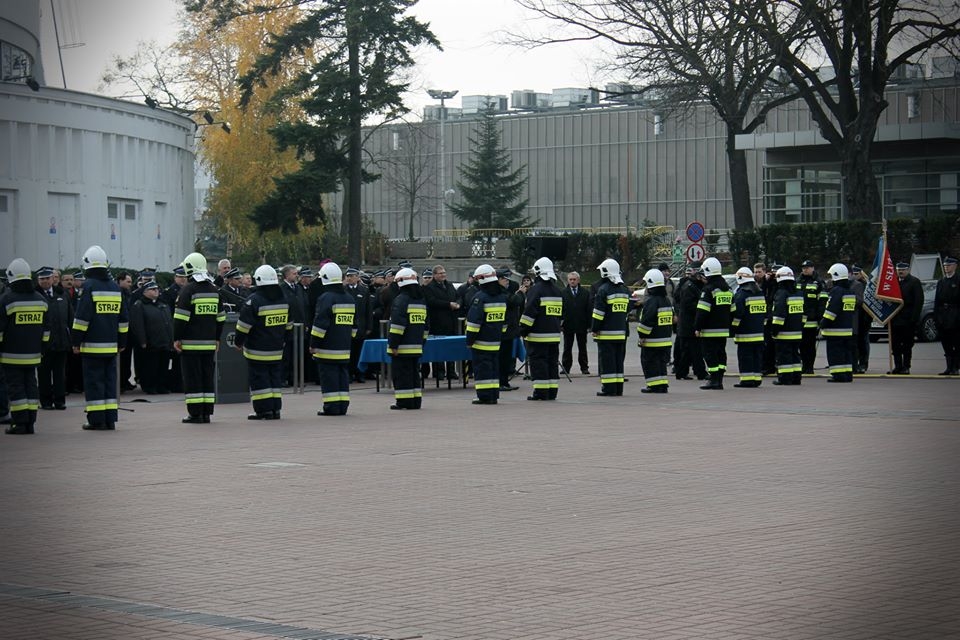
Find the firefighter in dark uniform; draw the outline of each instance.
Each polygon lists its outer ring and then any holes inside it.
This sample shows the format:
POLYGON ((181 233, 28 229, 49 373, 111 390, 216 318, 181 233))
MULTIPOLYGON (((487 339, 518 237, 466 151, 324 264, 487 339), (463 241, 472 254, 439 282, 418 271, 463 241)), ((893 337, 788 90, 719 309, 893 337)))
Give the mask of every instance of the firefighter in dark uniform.
POLYGON ((799 347, 802 336, 804 320, 804 299, 802 294, 796 290, 794 273, 788 266, 781 266, 776 273, 778 288, 775 295, 771 321, 771 333, 776 343, 776 362, 778 379, 773 382, 774 385, 800 385, 802 380, 799 347))
POLYGON ((766 298, 756 282, 754 272, 747 267, 741 267, 736 273, 738 288, 733 298, 732 317, 731 325, 738 356, 739 380, 734 386, 741 388, 752 388, 761 386, 764 354, 764 331, 767 315, 767 305, 766 298))
POLYGON ((674 292, 675 309, 677 321, 676 332, 676 342, 674 348, 674 369, 677 380, 687 380, 692 379, 689 375, 691 367, 697 379, 702 381, 708 377, 702 353, 702 341, 696 337, 694 325, 697 309, 703 286, 703 278, 700 271, 702 264, 698 262, 692 262, 687 266, 685 277, 680 280, 674 292))
POLYGON ((594 294, 590 331, 596 343, 598 351, 598 369, 601 385, 598 396, 623 396, 625 347, 629 329, 627 316, 630 303, 630 291, 623 283, 622 274, 619 263, 613 259, 606 259, 598 267, 602 279, 594 294))
POLYGON ((346 415, 350 402, 349 387, 351 379, 350 370, 350 358, 352 342, 357 333, 356 322, 356 301, 354 295, 345 291, 342 281, 342 270, 336 263, 328 262, 319 267, 318 278, 323 286, 323 293, 318 297, 311 330, 310 349, 323 395, 323 407, 317 415, 346 415))
POLYGON ((10 424, 4 432, 12 435, 33 434, 39 405, 39 397, 36 370, 41 361, 42 353, 50 338, 47 312, 48 304, 42 295, 34 290, 30 266, 25 260, 18 258, 12 261, 6 271, 9 289, 0 296, 0 364, 3 370, 9 402, 10 424))
POLYGON ((673 324, 673 307, 667 295, 664 274, 660 269, 651 269, 643 276, 646 287, 646 299, 640 313, 637 329, 641 351, 641 362, 646 384, 640 393, 667 393, 669 385, 667 371, 669 362, 673 324))
POLYGON ((397 272, 394 280, 398 293, 391 303, 391 319, 388 338, 388 351, 392 359, 392 380, 394 387, 395 402, 390 408, 395 410, 408 409, 420 409, 422 404, 422 388, 418 361, 423 352, 423 347, 428 331, 426 303, 415 270, 404 267, 397 272))
POLYGON ((243 353, 248 365, 248 383, 254 412, 248 415, 249 420, 280 420, 282 403, 282 393, 285 371, 283 361, 283 349, 292 326, 289 316, 289 306, 280 287, 276 270, 271 265, 260 265, 253 274, 256 288, 240 307, 235 337, 234 346, 243 353))
POLYGON ((804 318, 803 331, 800 346, 801 374, 813 374, 817 348, 817 336, 819 329, 819 324, 828 296, 824 282, 817 276, 814 263, 810 260, 805 260, 801 265, 801 274, 796 281, 796 289, 804 298, 804 318))
POLYGON ((489 264, 481 264, 474 272, 475 281, 479 287, 479 291, 472 301, 466 317, 466 344, 471 350, 476 393, 477 397, 471 403, 479 405, 492 405, 498 402, 500 389, 499 354, 501 346, 501 338, 504 332, 507 308, 507 294, 499 283, 496 270, 489 264))
POLYGON ((82 427, 86 430, 114 430, 118 415, 117 382, 117 354, 126 348, 129 328, 128 319, 129 312, 118 284, 111 279, 107 270, 108 262, 106 254, 100 246, 93 245, 84 253, 82 261, 86 276, 83 293, 79 298, 72 328, 73 352, 81 354, 86 405, 87 422, 82 427))
POLYGON ((534 393, 526 398, 531 401, 546 400, 556 400, 559 388, 559 347, 561 336, 561 322, 563 315, 562 291, 555 285, 556 277, 553 263, 549 258, 543 257, 534 262, 533 268, 535 283, 526 296, 526 305, 520 321, 520 331, 528 345, 527 351, 534 393))
POLYGON ((133 303, 130 310, 130 341, 136 350, 137 375, 142 390, 147 394, 168 394, 167 377, 171 352, 173 352, 173 328, 172 315, 168 306, 160 300, 160 288, 154 280, 144 284, 140 299, 133 303))
POLYGON ((828 365, 831 377, 827 382, 853 382, 853 327, 857 306, 856 294, 851 290, 848 269, 844 264, 836 263, 830 267, 828 272, 833 282, 833 286, 829 292, 827 305, 820 322, 821 334, 826 341, 828 365))
POLYGON ((188 415, 180 421, 188 424, 209 423, 216 402, 214 372, 215 359, 226 317, 218 289, 207 273, 205 257, 198 253, 190 253, 182 263, 189 281, 181 290, 174 313, 174 349, 180 353, 184 395, 188 415))
POLYGON ((50 267, 41 267, 37 273, 37 290, 44 298, 48 305, 47 315, 50 331, 50 340, 37 370, 39 389, 40 408, 46 410, 65 410, 67 354, 71 351, 70 328, 73 321, 73 306, 68 296, 62 289, 53 284, 54 269, 50 267))
POLYGON ((953 257, 948 257, 943 260, 943 277, 938 281, 935 295, 934 310, 934 318, 946 361, 946 369, 938 375, 960 375, 960 279, 957 275, 957 259, 953 257))
POLYGON ((723 277, 720 262, 715 258, 708 258, 703 263, 701 271, 706 280, 697 307, 697 312, 694 322, 697 337, 701 339, 702 350, 710 381, 699 388, 707 390, 723 390, 722 383, 726 368, 726 340, 729 336, 733 295, 723 277))

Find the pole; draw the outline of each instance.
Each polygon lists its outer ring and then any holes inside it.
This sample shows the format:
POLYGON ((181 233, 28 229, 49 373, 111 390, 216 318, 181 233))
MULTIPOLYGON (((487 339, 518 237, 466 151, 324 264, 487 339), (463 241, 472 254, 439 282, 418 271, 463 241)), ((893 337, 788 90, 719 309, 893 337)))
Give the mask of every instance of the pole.
MULTIPOLYGON (((888 318, 886 324, 888 336, 888 371, 893 371, 894 369, 892 347, 892 330, 891 319, 888 318)), ((884 253, 885 255, 887 251, 887 222, 885 218, 883 218, 881 224, 884 253)), ((883 254, 881 256, 880 278, 881 278, 885 267, 883 254)))
POLYGON ((68 89, 65 78, 65 72, 63 64, 62 52, 56 18, 56 13, 54 5, 54 0, 50 0, 51 10, 51 14, 53 19, 53 23, 58 54, 62 79, 64 89, 68 89))
POLYGON ((439 186, 440 194, 440 228, 446 230, 445 193, 445 162, 444 158, 445 152, 444 133, 446 117, 445 102, 445 97, 442 95, 440 99, 441 107, 440 132, 440 156, 439 160, 440 176, 439 186))

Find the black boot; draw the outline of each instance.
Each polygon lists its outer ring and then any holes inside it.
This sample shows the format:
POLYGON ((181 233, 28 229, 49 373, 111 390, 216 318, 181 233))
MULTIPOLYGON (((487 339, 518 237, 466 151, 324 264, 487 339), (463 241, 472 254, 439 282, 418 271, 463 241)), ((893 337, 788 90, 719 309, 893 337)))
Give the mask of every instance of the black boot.
POLYGON ((5 433, 11 435, 24 435, 29 433, 27 430, 27 424, 12 424, 5 429, 5 433))
POLYGON ((720 384, 721 374, 718 372, 710 372, 709 377, 709 382, 706 384, 701 386, 700 389, 705 390, 715 390, 722 389, 722 385, 720 384))
POLYGON ((187 416, 189 417, 182 418, 181 422, 185 424, 201 424, 203 421, 201 416, 187 416))
POLYGON ((717 389, 723 390, 723 380, 725 373, 725 371, 726 370, 722 369, 718 372, 717 377, 717 389))

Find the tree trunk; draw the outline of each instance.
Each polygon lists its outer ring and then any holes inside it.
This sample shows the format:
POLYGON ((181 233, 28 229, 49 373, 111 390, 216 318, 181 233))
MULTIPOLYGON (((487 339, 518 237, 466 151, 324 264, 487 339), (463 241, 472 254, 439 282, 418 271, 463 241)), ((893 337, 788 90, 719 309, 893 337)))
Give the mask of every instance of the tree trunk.
POLYGON ((348 264, 358 266, 362 263, 361 246, 362 221, 361 212, 362 150, 362 116, 360 64, 360 47, 355 2, 349 2, 347 6, 347 17, 348 61, 350 85, 350 106, 348 152, 349 189, 348 196, 348 209, 344 211, 348 219, 348 233, 347 254, 348 264))
POLYGON ((879 221, 883 218, 882 201, 870 158, 869 145, 860 145, 852 140, 846 142, 846 147, 841 153, 841 173, 843 180, 843 188, 847 219, 861 219, 879 221))
POLYGON ((726 147, 732 201, 734 213, 734 225, 737 230, 747 230, 754 228, 747 163, 745 151, 735 149, 735 137, 740 130, 727 126, 726 147))

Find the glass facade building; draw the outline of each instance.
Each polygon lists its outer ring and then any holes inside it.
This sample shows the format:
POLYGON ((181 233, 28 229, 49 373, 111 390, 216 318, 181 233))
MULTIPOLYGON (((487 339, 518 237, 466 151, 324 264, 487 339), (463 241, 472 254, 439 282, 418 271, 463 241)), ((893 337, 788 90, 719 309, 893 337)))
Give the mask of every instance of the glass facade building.
MULTIPOLYGON (((734 227, 724 125, 708 106, 698 107, 682 118, 664 115, 644 104, 587 104, 500 113, 501 146, 508 152, 513 168, 524 167, 528 217, 547 229, 636 227, 647 224, 681 227, 697 219, 713 230, 734 227)), ((957 211, 960 168, 960 77, 952 75, 933 79, 912 79, 888 86, 888 108, 883 112, 872 153, 886 217, 916 216, 957 211)), ((425 175, 413 190, 382 178, 363 186, 363 213, 377 229, 392 238, 406 237, 412 211, 414 236, 449 235, 449 228, 466 226, 441 212, 441 194, 446 208, 459 200, 460 168, 470 159, 478 121, 450 113, 447 120, 429 120, 411 125, 387 125, 368 132, 365 145, 369 171, 383 175, 394 165, 411 165, 418 155, 425 175), (402 142, 411 136, 420 140, 416 145, 402 142), (442 125, 444 159, 440 163, 442 125)), ((843 178, 835 152, 819 135, 804 103, 797 101, 773 111, 756 133, 736 137, 736 147, 746 154, 755 224, 844 219, 843 178)), ((329 194, 334 211, 342 211, 341 194, 329 194)))

